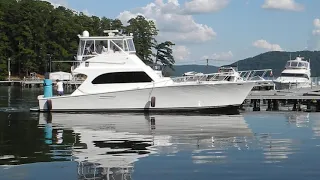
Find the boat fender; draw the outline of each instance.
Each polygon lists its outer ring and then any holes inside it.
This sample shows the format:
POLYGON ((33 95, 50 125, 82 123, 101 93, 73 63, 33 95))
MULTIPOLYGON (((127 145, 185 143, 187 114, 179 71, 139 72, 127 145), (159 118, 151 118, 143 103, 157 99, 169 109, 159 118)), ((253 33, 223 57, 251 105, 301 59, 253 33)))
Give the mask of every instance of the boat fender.
POLYGON ((153 95, 151 98, 151 107, 155 107, 156 99, 153 95))
POLYGON ((47 110, 50 111, 52 110, 52 103, 51 99, 48 99, 47 102, 47 110))

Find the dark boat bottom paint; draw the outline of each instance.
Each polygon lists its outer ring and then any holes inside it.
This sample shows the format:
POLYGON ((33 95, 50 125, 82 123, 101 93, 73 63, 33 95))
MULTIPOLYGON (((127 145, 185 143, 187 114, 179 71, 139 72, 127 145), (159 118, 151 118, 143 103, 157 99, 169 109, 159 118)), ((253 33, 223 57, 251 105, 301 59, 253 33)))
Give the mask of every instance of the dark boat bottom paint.
POLYGON ((52 109, 51 111, 41 110, 38 108, 30 108, 31 113, 32 112, 45 112, 66 113, 86 113, 90 112, 103 113, 148 113, 146 114, 153 113, 179 114, 182 113, 191 113, 212 114, 217 114, 234 115, 239 114, 239 106, 241 105, 236 105, 232 106, 216 107, 211 107, 191 108, 183 108, 169 109, 163 108, 159 109, 159 108, 155 109, 151 108, 147 109, 118 109, 114 110, 110 109, 92 109, 74 110, 70 109, 64 110, 58 110, 52 109))

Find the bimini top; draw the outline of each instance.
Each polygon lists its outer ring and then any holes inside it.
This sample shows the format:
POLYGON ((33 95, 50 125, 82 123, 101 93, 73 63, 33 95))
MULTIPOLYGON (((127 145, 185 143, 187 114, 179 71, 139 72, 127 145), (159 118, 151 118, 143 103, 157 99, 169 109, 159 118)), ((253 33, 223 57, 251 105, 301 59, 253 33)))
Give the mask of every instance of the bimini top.
POLYGON ((106 53, 108 54, 113 53, 126 53, 130 54, 132 53, 136 53, 135 45, 134 44, 133 39, 133 35, 131 32, 130 35, 125 35, 121 34, 118 30, 106 30, 103 32, 107 34, 107 36, 90 36, 88 31, 84 31, 82 35, 78 35, 79 39, 80 39, 78 51, 76 60, 77 59, 79 61, 83 61, 95 56, 106 53))

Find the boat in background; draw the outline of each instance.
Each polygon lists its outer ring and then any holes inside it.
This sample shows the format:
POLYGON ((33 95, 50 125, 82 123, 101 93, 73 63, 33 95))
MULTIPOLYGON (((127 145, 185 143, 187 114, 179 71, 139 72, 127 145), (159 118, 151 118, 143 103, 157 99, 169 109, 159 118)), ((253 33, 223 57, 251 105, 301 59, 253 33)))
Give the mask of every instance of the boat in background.
POLYGON ((229 66, 222 66, 219 68, 217 73, 212 73, 206 74, 194 72, 190 72, 182 74, 186 77, 181 77, 175 78, 175 81, 179 82, 184 81, 218 81, 239 82, 254 82, 255 84, 253 90, 259 90, 263 89, 272 90, 274 89, 274 84, 272 79, 270 78, 273 76, 272 71, 272 69, 249 70, 243 71, 238 71, 238 69, 236 66, 232 66, 228 65, 229 66))
POLYGON ((277 90, 289 89, 306 88, 311 87, 312 85, 311 75, 310 60, 308 61, 304 60, 304 57, 296 57, 296 59, 287 61, 285 68, 281 73, 281 74, 278 78, 273 81, 275 84, 277 90))
MULTIPOLYGON (((77 56, 74 65, 72 74, 81 75, 85 75, 86 79, 72 94, 60 96, 52 96, 45 93, 38 96, 39 107, 31 110, 42 111, 58 111, 62 112, 77 111, 111 111, 115 112, 132 111, 187 111, 218 110, 217 113, 221 110, 237 109, 243 102, 254 86, 254 82, 229 82, 225 81, 179 82, 175 81, 169 77, 164 77, 156 70, 147 65, 137 56, 133 39, 133 34, 127 35, 119 34, 117 30, 107 30, 107 36, 89 36, 89 31, 84 31, 83 34, 78 36, 80 39, 77 56)), ((45 86, 45 90, 50 90, 50 83, 49 88, 45 86)))

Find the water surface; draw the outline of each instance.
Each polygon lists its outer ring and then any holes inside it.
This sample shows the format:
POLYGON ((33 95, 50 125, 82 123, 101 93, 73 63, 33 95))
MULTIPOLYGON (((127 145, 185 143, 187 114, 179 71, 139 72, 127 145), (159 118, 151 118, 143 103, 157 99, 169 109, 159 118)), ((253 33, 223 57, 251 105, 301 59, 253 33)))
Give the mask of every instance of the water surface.
POLYGON ((248 112, 237 115, 163 115, 129 114, 45 113, 30 113, 29 108, 37 105, 36 96, 42 92, 38 89, 22 89, 14 87, 0 87, 0 180, 31 179, 126 179, 226 179, 320 179, 319 167, 320 143, 320 113, 274 112, 248 112))

